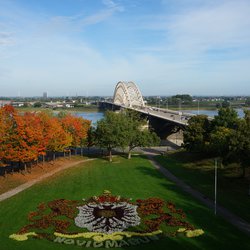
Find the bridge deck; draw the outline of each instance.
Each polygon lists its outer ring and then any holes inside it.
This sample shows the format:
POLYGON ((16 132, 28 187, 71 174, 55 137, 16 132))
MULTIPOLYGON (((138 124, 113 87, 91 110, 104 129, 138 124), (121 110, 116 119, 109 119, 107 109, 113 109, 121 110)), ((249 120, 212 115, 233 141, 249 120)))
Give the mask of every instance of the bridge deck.
POLYGON ((194 114, 178 111, 171 110, 148 106, 138 107, 140 106, 128 107, 124 106, 126 105, 119 105, 112 102, 108 102, 107 101, 103 102, 112 105, 118 106, 122 108, 126 108, 137 111, 141 113, 143 113, 149 116, 153 116, 161 119, 170 121, 175 123, 178 124, 186 126, 188 122, 188 121, 192 116, 196 116, 194 114))

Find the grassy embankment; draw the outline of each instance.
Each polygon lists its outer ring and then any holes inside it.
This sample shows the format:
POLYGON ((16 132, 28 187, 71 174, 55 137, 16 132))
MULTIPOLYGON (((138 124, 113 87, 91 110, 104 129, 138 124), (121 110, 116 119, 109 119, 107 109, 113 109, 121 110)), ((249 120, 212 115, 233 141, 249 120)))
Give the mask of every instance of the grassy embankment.
MULTIPOLYGON (((179 152, 169 153, 165 156, 157 156, 156 159, 159 163, 190 186, 198 190, 209 198, 214 199, 214 159, 204 159, 199 155, 187 153, 184 150, 179 152)), ((218 185, 217 200, 219 204, 227 208, 244 219, 250 222, 250 216, 249 209, 250 205, 249 188, 249 181, 246 179, 240 178, 241 174, 241 170, 238 165, 222 166, 222 169, 218 163, 218 185)))
POLYGON ((59 111, 68 112, 101 112, 99 108, 95 105, 91 106, 80 107, 68 108, 56 108, 54 109, 50 108, 32 107, 21 107, 15 108, 20 112, 29 112, 42 111, 46 111, 61 112, 59 111))
MULTIPOLYGON (((178 236, 174 238, 164 236, 161 240, 137 246, 130 246, 129 249, 141 249, 145 250, 150 249, 219 249, 247 249, 249 238, 244 234, 226 222, 218 216, 214 216, 212 211, 207 208, 182 191, 161 175, 158 171, 154 169, 146 158, 142 156, 134 156, 130 161, 122 157, 115 157, 113 164, 101 159, 86 163, 64 171, 26 190, 11 198, 0 203, 0 215, 1 219, 0 228, 0 245, 2 250, 16 250, 20 249, 31 250, 42 250, 73 249, 77 246, 58 244, 45 240, 31 239, 21 242, 14 241, 8 238, 9 235, 16 232, 27 223, 27 216, 30 211, 35 211, 39 203, 61 198, 78 200, 99 194, 105 189, 111 190, 114 194, 132 198, 134 200, 140 198, 159 197, 165 200, 174 202, 178 208, 182 208, 187 215, 187 220, 198 228, 202 228, 206 233, 198 238, 187 238, 183 236, 178 236)), ((167 227, 163 226, 164 233, 167 231, 167 227)))

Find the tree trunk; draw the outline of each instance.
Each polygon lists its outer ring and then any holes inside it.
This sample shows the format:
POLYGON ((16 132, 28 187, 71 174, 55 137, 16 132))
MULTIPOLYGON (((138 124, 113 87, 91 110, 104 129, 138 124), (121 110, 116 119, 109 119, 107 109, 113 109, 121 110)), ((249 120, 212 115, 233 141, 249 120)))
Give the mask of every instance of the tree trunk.
POLYGON ((109 150, 109 162, 112 162, 112 150, 109 150))
POLYGON ((42 163, 44 166, 45 159, 45 155, 42 155, 42 163))
POLYGON ((128 151, 128 159, 131 159, 131 151, 128 151))
POLYGON ((53 152, 53 161, 55 161, 55 152, 53 152))
POLYGON ((77 155, 77 147, 75 150, 75 155, 77 155))
POLYGON ((83 148, 81 146, 81 156, 83 156, 83 148))

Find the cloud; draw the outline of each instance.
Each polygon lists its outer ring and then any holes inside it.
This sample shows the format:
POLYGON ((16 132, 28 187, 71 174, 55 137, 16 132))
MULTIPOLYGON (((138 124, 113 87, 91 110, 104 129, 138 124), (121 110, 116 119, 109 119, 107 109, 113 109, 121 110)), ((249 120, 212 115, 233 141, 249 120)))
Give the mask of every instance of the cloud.
POLYGON ((7 45, 12 45, 14 42, 13 37, 12 39, 12 34, 8 32, 0 32, 0 46, 2 45, 6 46, 7 45))
MULTIPOLYGON (((164 15, 159 15, 154 18, 150 17, 151 21, 147 24, 147 28, 158 32, 162 32, 165 38, 165 42, 160 44, 159 49, 177 52, 187 54, 191 54, 195 55, 205 53, 215 50, 217 51, 222 50, 227 53, 231 51, 248 47, 250 42, 250 15, 250 2, 245 0, 231 1, 233 0, 223 1, 212 1, 207 4, 198 0, 196 1, 192 1, 193 5, 181 8, 173 14, 174 13, 167 13, 164 15)), ((170 1, 164 1, 165 4, 170 1)), ((179 0, 178 3, 183 1, 179 0)))

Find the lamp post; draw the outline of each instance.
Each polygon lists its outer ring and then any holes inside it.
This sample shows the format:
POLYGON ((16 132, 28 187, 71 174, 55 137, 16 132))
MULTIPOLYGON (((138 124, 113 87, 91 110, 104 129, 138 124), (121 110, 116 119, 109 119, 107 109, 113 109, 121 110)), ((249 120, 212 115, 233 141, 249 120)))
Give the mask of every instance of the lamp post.
POLYGON ((215 176, 214 181, 215 179, 214 186, 214 213, 216 216, 217 212, 217 158, 215 158, 215 176))

